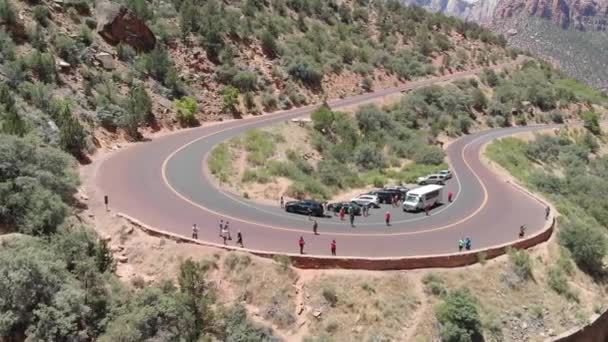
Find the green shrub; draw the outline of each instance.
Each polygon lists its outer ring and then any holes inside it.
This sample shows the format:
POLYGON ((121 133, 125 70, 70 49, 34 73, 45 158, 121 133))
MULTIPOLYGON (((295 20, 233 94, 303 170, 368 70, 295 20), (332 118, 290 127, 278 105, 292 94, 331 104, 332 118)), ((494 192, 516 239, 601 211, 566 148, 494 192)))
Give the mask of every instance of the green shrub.
POLYGON ((256 166, 263 166, 269 158, 275 153, 275 144, 273 136, 268 132, 252 129, 247 131, 244 138, 244 144, 247 152, 247 160, 256 166))
POLYGON ((265 30, 260 34, 260 38, 261 46, 263 51, 268 57, 272 58, 276 57, 279 53, 278 45, 277 44, 275 38, 275 36, 267 30, 265 30))
POLYGON ((277 99, 275 95, 271 93, 267 92, 266 92, 262 94, 261 101, 264 108, 264 109, 269 110, 273 110, 277 108, 277 99))
POLYGON ((177 113, 177 118, 181 125, 185 127, 190 127, 197 126, 198 122, 194 114, 197 110, 198 106, 195 99, 189 96, 185 96, 181 98, 173 101, 174 105, 178 108, 177 113))
POLYGON ((63 34, 59 34, 55 36, 53 43, 58 52, 58 55, 64 60, 69 63, 73 65, 77 65, 80 61, 78 56, 81 49, 76 41, 70 37, 63 34))
POLYGON ((12 25, 16 23, 17 21, 17 17, 16 12, 14 8, 11 3, 7 0, 0 0, 0 21, 7 25, 12 25))
POLYGON ((129 62, 133 61, 135 56, 136 56, 136 52, 130 45, 123 43, 121 43, 117 45, 116 49, 118 58, 122 61, 129 62))
POLYGON ((76 191, 79 182, 77 176, 73 171, 74 161, 71 157, 59 150, 50 147, 46 147, 31 139, 25 139, 12 136, 0 135, 0 160, 4 161, 0 179, 0 223, 16 228, 22 233, 34 235, 47 235, 55 231, 58 226, 62 223, 67 213, 67 203, 71 202, 71 197, 76 191))
POLYGON ((253 92, 249 91, 250 92, 246 92, 243 96, 243 100, 245 107, 249 110, 256 110, 256 104, 254 98, 253 92))
POLYGON ((323 75, 317 65, 309 59, 299 56, 291 61, 287 66, 287 71, 291 77, 308 85, 313 87, 319 86, 323 75))
POLYGON ((324 104, 319 107, 311 113, 311 119, 313 123, 313 127, 317 130, 326 133, 328 133, 332 126, 334 121, 334 114, 332 110, 328 106, 324 104))
POLYGON ((508 254, 512 269, 516 276, 523 281, 533 279, 532 268, 532 261, 528 252, 524 250, 509 249, 508 254))
POLYGON ((141 137, 138 131, 139 126, 148 120, 152 109, 152 103, 151 99, 143 85, 136 85, 130 89, 129 93, 125 99, 123 107, 126 114, 119 118, 119 126, 123 128, 132 137, 137 138, 141 137))
POLYGON ((373 81, 368 77, 364 77, 361 84, 362 89, 366 91, 367 92, 371 92, 373 89, 373 81))
POLYGON ((227 267, 229 271, 240 271, 248 267, 251 263, 251 256, 244 254, 245 255, 234 253, 230 253, 224 258, 223 262, 225 267, 227 267))
POLYGON ((599 122, 599 115, 596 113, 592 111, 587 111, 582 114, 582 116, 584 123, 584 127, 592 133, 592 134, 597 135, 601 135, 602 131, 599 122))
POLYGON ((86 25, 82 25, 80 29, 80 33, 79 38, 82 43, 86 46, 90 46, 93 43, 94 39, 93 33, 91 29, 87 26, 86 25))
POLYGON ((57 72, 56 71, 55 61, 52 55, 47 53, 42 53, 35 51, 26 56, 26 64, 28 68, 34 71, 39 80, 45 83, 54 83, 55 81, 57 72))
POLYGON ((324 287, 322 290, 322 295, 323 297, 327 302, 330 306, 335 307, 338 301, 338 298, 335 289, 332 287, 324 287))
POLYGON ((381 169, 387 166, 385 155, 376 148, 370 144, 360 144, 354 152, 355 160, 356 164, 363 170, 377 169, 381 169))
POLYGON ((413 156, 413 160, 417 163, 421 164, 425 164, 438 165, 444 163, 445 153, 440 147, 434 146, 425 145, 415 152, 413 156))
POLYGON ((34 19, 35 20, 43 27, 47 27, 48 23, 49 16, 49 12, 48 8, 44 5, 35 5, 32 10, 34 19))
POLYGON ((240 92, 237 88, 230 86, 226 86, 221 90, 222 98, 222 110, 229 113, 236 113, 237 111, 238 100, 240 92))
POLYGON ((208 163, 209 168, 212 174, 218 178, 222 182, 227 182, 232 174, 233 173, 232 164, 232 155, 228 146, 226 143, 221 143, 214 148, 211 152, 209 156, 208 163))
POLYGON ((443 341, 474 341, 482 339, 482 326, 479 312, 477 299, 472 295, 468 289, 459 289, 450 292, 445 296, 444 301, 436 307, 435 314, 440 326, 440 336, 443 341))
POLYGON ((444 280, 439 274, 432 272, 428 272, 422 279, 422 281, 425 286, 425 291, 429 294, 436 296, 444 296, 447 292, 444 280))
POLYGON ((578 296, 576 292, 570 287, 562 269, 557 266, 554 266, 547 269, 547 282, 550 287, 557 293, 572 301, 578 302, 578 296))
POLYGON ((559 243, 570 251, 574 260, 581 269, 590 274, 595 276, 603 274, 603 261, 607 254, 607 243, 606 238, 601 229, 595 225, 575 219, 572 219, 561 224, 561 228, 558 233, 559 243))
POLYGON ((257 81, 257 76, 254 71, 245 70, 237 72, 232 80, 232 84, 236 87, 241 91, 252 91, 256 89, 257 81))
POLYGON ((276 254, 272 256, 272 258, 274 262, 276 262, 284 272, 285 271, 291 266, 291 261, 290 257, 286 255, 276 254))
POLYGON ((89 17, 86 17, 85 20, 85 25, 91 29, 91 30, 96 29, 97 25, 97 21, 93 18, 89 17))

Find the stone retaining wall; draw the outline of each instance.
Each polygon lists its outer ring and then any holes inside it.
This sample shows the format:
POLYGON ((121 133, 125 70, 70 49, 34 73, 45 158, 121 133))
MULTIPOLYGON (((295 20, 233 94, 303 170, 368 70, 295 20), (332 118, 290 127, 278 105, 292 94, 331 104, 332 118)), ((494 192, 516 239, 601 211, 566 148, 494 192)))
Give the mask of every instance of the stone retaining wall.
POLYGON ((263 251, 224 245, 188 238, 169 232, 150 227, 127 215, 121 213, 117 215, 126 219, 134 225, 151 235, 167 238, 182 243, 192 243, 221 249, 247 252, 262 257, 271 258, 276 255, 285 255, 290 257, 292 266, 303 269, 328 269, 335 268, 373 270, 403 270, 423 268, 452 268, 470 265, 478 262, 480 253, 485 254, 485 259, 491 259, 506 253, 508 248, 525 249, 546 241, 551 237, 554 230, 556 219, 552 218, 544 229, 534 235, 510 243, 469 252, 438 255, 420 256, 371 258, 359 257, 339 257, 316 255, 304 255, 289 253, 280 253, 268 251, 263 251))
POLYGON ((608 311, 605 311, 603 314, 592 317, 589 324, 582 327, 572 329, 564 333, 557 337, 546 341, 557 342, 601 342, 608 341, 608 311))

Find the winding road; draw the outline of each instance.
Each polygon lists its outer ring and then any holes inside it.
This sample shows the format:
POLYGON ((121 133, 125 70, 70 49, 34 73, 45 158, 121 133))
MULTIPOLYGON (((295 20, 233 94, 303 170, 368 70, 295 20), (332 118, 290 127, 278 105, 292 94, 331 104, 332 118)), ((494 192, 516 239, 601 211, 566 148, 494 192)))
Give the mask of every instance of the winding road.
MULTIPOLYGON (((144 143, 137 144, 115 153, 101 163, 95 175, 95 183, 100 191, 109 196, 112 210, 124 213, 152 227, 189 237, 193 222, 200 226, 199 239, 215 243, 222 243, 218 230, 219 219, 229 220, 233 237, 239 229, 243 234, 246 248, 265 251, 296 253, 298 249, 297 241, 301 235, 306 241, 306 254, 328 255, 331 240, 336 238, 339 256, 384 257, 441 254, 457 252, 457 239, 466 236, 472 237, 474 250, 517 240, 518 226, 527 224, 527 233, 532 234, 542 229, 545 222, 543 205, 511 185, 487 168, 480 159, 480 148, 490 140, 517 132, 535 130, 552 126, 532 126, 490 130, 465 136, 450 144, 446 150, 450 166, 456 176, 446 184, 447 190, 456 193, 454 201, 435 208, 430 215, 405 213, 399 209, 384 205, 367 218, 357 217, 355 229, 346 221, 333 217, 319 219, 319 236, 312 235, 311 223, 306 216, 288 214, 278 207, 260 204, 221 190, 208 178, 205 163, 206 156, 215 145, 251 129, 309 114, 315 107, 310 106, 292 110, 185 130, 144 143), (392 225, 388 228, 384 223, 384 213, 388 210, 392 211, 392 225)), ((408 83, 407 85, 330 102, 332 108, 351 106, 403 91, 474 74, 481 70, 473 70, 447 76, 408 83)))

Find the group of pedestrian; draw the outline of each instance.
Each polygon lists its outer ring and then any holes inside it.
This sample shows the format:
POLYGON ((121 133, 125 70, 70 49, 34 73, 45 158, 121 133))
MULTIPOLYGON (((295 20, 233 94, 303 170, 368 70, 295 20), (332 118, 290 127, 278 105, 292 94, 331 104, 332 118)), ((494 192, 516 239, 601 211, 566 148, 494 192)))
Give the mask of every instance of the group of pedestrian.
MULTIPOLYGON (((227 245, 227 241, 231 241, 232 237, 230 232, 229 221, 224 222, 224 220, 220 220, 219 227, 219 235, 223 240, 224 245, 227 245)), ((237 233, 237 237, 236 244, 240 246, 240 247, 244 247, 243 242, 243 237, 240 229, 237 233)), ((192 239, 198 239, 198 235, 199 229, 196 223, 192 227, 192 239)))
MULTIPOLYGON (((298 243, 300 251, 300 254, 304 254, 305 241, 303 237, 304 236, 300 236, 298 243)), ((337 243, 335 239, 332 239, 331 243, 330 244, 330 249, 332 256, 336 256, 336 251, 337 243)), ((319 235, 317 234, 315 233, 315 235, 319 235)))
POLYGON ((459 239, 458 244, 459 251, 462 251, 464 247, 466 250, 470 250, 471 249, 472 241, 469 236, 465 238, 463 238, 459 239))

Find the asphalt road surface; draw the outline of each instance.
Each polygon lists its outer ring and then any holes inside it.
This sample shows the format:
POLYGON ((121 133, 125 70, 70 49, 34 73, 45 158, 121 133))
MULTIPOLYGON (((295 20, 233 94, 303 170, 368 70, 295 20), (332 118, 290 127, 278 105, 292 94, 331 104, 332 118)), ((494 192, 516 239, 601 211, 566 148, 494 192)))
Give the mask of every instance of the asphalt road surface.
MULTIPOLYGON (((113 154, 100 165, 96 175, 96 184, 101 191, 109 196, 111 209, 131 216, 150 226, 189 237, 193 222, 199 225, 199 239, 222 244, 218 226, 221 219, 230 221, 230 229, 234 239, 238 230, 242 232, 246 248, 279 252, 297 253, 299 236, 303 236, 306 242, 305 252, 309 254, 330 255, 330 240, 336 239, 338 256, 355 256, 378 257, 438 254, 457 252, 457 240, 463 237, 471 237, 473 250, 517 240, 521 224, 527 224, 527 234, 533 234, 544 227, 544 206, 494 174, 480 160, 480 148, 487 142, 495 138, 521 131, 529 131, 552 126, 537 126, 497 129, 464 136, 448 146, 446 150, 451 168, 455 174, 445 187, 443 204, 433 209, 430 216, 420 213, 405 213, 399 208, 383 205, 378 209, 373 209, 369 217, 356 216, 354 229, 350 225, 348 218, 341 222, 337 217, 318 218, 320 235, 312 235, 312 223, 307 216, 287 213, 278 206, 258 204, 222 190, 208 177, 205 159, 210 150, 218 143, 240 134, 249 129, 264 126, 308 114, 315 107, 306 107, 288 111, 181 131, 149 142, 137 144, 113 154), (384 225, 385 211, 391 211, 391 227, 384 225), (456 194, 452 203, 447 201, 448 190, 456 194)), ((354 105, 406 89, 411 89, 477 72, 470 71, 461 74, 410 83, 405 86, 330 102, 333 108, 354 105)))

